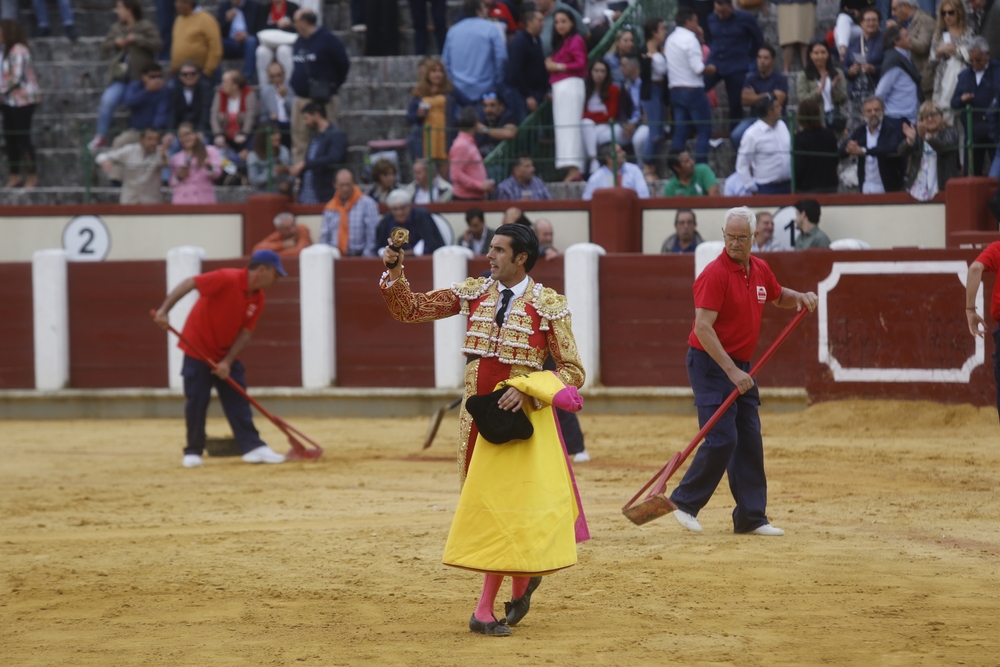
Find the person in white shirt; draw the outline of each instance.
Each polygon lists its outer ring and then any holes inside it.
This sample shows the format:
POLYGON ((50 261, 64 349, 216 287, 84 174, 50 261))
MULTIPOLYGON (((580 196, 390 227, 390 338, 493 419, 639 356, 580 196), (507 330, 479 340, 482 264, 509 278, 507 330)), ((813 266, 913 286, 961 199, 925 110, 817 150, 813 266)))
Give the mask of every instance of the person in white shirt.
POLYGON ((670 99, 674 114, 675 129, 671 147, 671 152, 678 153, 684 148, 692 123, 697 131, 696 147, 694 152, 696 163, 706 163, 712 130, 711 121, 711 109, 705 92, 703 76, 714 74, 715 66, 704 66, 701 44, 697 35, 700 30, 696 13, 688 7, 681 7, 676 11, 675 20, 677 26, 666 40, 665 53, 667 64, 667 78, 670 90, 670 99))
POLYGON ((405 190, 411 194, 413 204, 422 205, 434 202, 439 203, 444 203, 452 201, 454 195, 452 185, 438 175, 433 180, 433 188, 430 187, 429 176, 426 159, 415 160, 412 167, 413 181, 409 184, 404 186, 405 190))
POLYGON ((791 138, 787 127, 781 119, 782 106, 780 101, 767 96, 760 99, 753 107, 758 119, 743 135, 740 145, 737 160, 736 169, 743 186, 749 193, 770 194, 790 194, 791 164, 791 138))
POLYGON ((635 190, 640 198, 649 198, 649 192, 647 184, 641 169, 628 161, 624 149, 616 144, 607 143, 600 146, 598 150, 598 159, 602 162, 602 166, 589 177, 582 199, 587 201, 591 200, 596 190, 616 186, 616 180, 613 170, 612 152, 614 150, 619 167, 618 176, 620 181, 617 186, 635 190))

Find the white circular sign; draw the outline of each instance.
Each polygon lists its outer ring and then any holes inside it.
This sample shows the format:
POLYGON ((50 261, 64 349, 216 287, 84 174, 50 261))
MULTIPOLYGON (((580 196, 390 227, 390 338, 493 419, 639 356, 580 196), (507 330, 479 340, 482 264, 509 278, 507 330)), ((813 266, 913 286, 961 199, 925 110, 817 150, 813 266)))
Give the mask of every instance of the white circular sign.
POLYGON ((773 237, 774 241, 780 246, 787 250, 795 250, 795 241, 800 233, 795 226, 795 218, 798 210, 793 206, 789 206, 781 209, 773 215, 774 228, 773 237))
POLYGON ((63 249, 67 252, 69 261, 103 261, 108 255, 111 243, 109 230, 103 221, 99 217, 91 215, 73 217, 64 230, 63 235, 63 249))

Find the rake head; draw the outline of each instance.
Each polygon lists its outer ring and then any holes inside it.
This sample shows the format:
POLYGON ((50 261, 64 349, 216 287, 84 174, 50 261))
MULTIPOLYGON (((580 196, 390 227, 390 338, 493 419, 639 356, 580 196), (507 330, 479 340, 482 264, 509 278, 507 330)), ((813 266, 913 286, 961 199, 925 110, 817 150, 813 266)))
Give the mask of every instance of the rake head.
POLYGON ((646 498, 641 502, 623 509, 622 512, 630 521, 637 525, 642 525, 662 516, 674 512, 677 508, 665 494, 661 493, 646 498))

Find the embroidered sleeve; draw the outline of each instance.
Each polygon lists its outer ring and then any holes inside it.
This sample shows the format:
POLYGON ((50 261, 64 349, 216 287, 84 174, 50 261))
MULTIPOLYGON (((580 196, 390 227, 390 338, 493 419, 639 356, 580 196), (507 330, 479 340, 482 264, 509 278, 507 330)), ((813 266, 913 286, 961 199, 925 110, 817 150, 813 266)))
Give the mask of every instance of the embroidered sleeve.
POLYGON ((429 322, 449 317, 458 314, 460 310, 460 301, 451 289, 443 289, 425 293, 413 293, 404 275, 387 287, 388 272, 385 272, 381 281, 381 291, 392 316, 398 321, 406 323, 414 323, 429 322))
POLYGON ((555 361, 557 375, 565 384, 581 388, 585 379, 585 373, 573 335, 570 311, 566 297, 549 288, 536 284, 533 292, 534 296, 533 303, 541 319, 539 328, 546 333, 549 351, 555 361))
POLYGON ((566 384, 578 388, 582 387, 586 377, 572 330, 571 316, 567 313, 561 317, 552 320, 547 336, 549 350, 556 364, 556 374, 566 384))

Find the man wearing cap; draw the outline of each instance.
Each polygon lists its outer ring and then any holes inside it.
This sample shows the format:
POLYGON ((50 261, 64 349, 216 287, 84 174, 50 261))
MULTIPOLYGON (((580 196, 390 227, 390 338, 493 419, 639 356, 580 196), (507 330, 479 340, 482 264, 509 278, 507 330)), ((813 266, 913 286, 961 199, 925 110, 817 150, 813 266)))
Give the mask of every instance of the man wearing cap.
POLYGON ((429 322, 461 314, 467 321, 467 333, 461 352, 466 358, 465 399, 501 391, 498 407, 514 415, 523 408, 535 426, 533 437, 501 444, 471 418, 464 402, 460 418, 459 473, 464 486, 442 561, 448 565, 485 574, 481 599, 469 623, 470 632, 504 637, 528 612, 531 595, 543 576, 577 563, 576 544, 589 538, 572 471, 550 407, 577 411, 582 405, 575 393, 585 377, 573 335, 566 297, 533 281, 528 274, 538 258, 538 240, 529 226, 507 223, 497 229, 489 246, 490 277, 473 278, 426 294, 413 294, 403 273, 403 252, 386 247, 382 255, 388 269, 381 280, 382 294, 394 318, 406 323, 429 322), (504 576, 512 576, 512 599, 506 605, 506 618, 498 621, 493 613, 494 603, 504 576), (550 353, 555 363, 555 371, 541 371, 550 353))
POLYGON ((271 250, 259 250, 253 254, 247 267, 242 269, 220 269, 183 280, 167 297, 153 319, 165 331, 169 326, 168 313, 177 302, 195 288, 200 295, 187 318, 181 335, 191 346, 182 341, 178 345, 185 353, 182 369, 186 402, 187 443, 182 461, 184 468, 201 466, 206 436, 205 427, 211 389, 215 387, 244 461, 250 463, 283 463, 284 456, 270 449, 261 439, 253 423, 250 405, 225 379, 230 377, 246 390, 244 368, 238 357, 249 341, 265 304, 264 292, 276 283, 279 276, 285 276, 279 255, 271 250), (218 364, 214 370, 195 348, 218 364))

